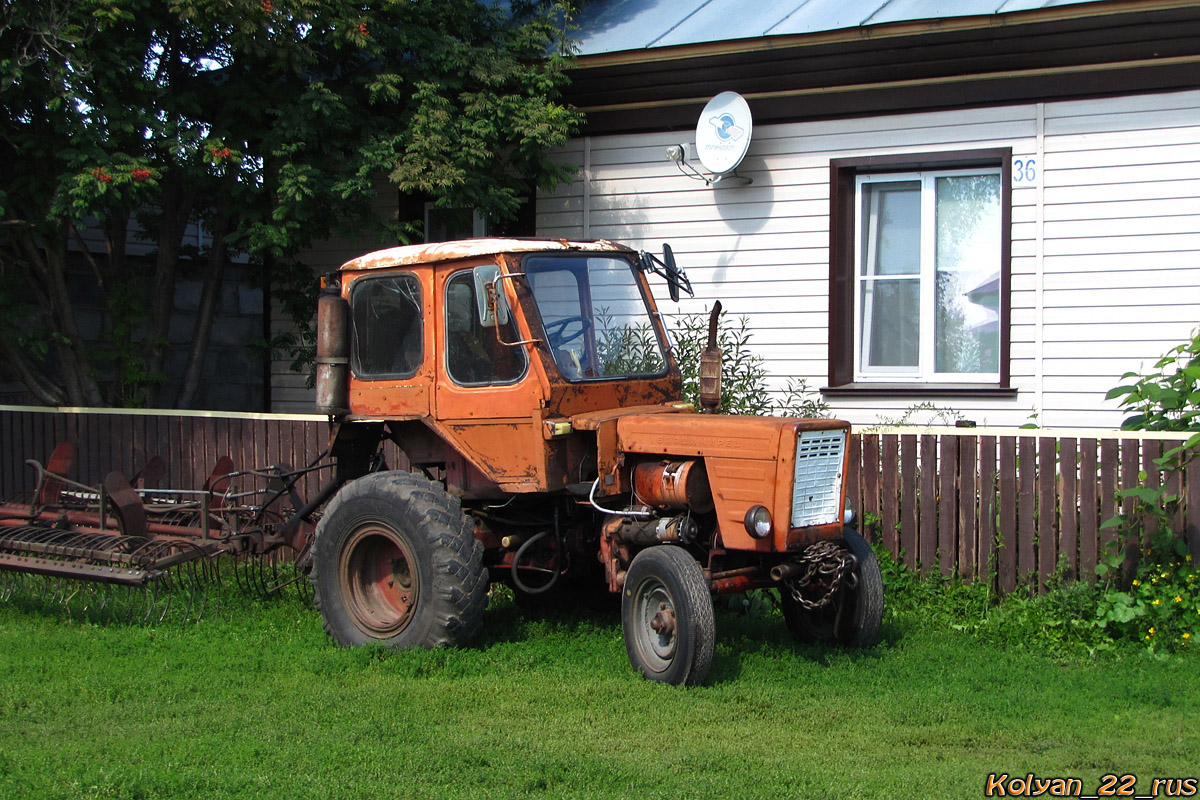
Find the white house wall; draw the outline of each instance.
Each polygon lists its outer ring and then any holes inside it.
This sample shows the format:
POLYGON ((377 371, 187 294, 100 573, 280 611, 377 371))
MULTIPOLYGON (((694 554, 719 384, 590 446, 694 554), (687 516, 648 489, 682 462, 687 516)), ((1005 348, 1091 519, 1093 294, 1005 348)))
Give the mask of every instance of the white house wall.
MULTIPOLYGON (((892 116, 758 126, 740 174, 753 178, 753 185, 708 187, 683 175, 666 157, 667 146, 693 142, 694 132, 605 136, 576 141, 558 155, 565 161, 587 167, 585 177, 538 201, 538 235, 611 239, 656 251, 669 241, 693 282, 697 297, 673 307, 661 292, 664 311, 701 312, 719 298, 733 317, 747 316, 753 333, 752 349, 764 357, 776 389, 797 377, 813 388, 827 384, 830 159, 838 158, 1008 147, 1017 158, 1038 157, 1041 187, 1012 189, 1011 379, 1017 398, 929 399, 982 424, 1018 425, 1034 419, 1040 426, 1116 426, 1124 415, 1104 395, 1126 371, 1146 369, 1166 350, 1186 339, 1200 322, 1200 91, 1173 93, 892 116)), ((922 398, 831 398, 833 413, 861 424, 898 416, 922 398)))

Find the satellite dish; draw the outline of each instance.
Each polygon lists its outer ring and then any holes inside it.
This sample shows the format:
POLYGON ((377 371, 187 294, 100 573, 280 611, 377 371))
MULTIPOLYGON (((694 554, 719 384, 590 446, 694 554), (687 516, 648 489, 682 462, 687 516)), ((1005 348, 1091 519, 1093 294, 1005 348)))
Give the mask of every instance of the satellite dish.
POLYGON ((748 104, 742 96, 732 91, 726 91, 717 95, 707 103, 698 120, 696 128, 696 141, 697 155, 702 165, 710 172, 720 176, 735 170, 744 158, 750 144, 752 132, 752 117, 748 104))

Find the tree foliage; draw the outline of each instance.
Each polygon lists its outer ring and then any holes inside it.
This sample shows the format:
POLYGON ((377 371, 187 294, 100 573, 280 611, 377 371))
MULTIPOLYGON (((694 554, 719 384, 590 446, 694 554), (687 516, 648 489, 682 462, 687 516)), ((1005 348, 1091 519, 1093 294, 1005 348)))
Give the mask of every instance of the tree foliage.
POLYGON ((471 207, 495 219, 510 218, 533 184, 549 187, 568 177, 567 168, 546 158, 547 149, 565 141, 578 125, 578 114, 558 101, 569 44, 564 37, 569 3, 464 0, 0 0, 0 319, 19 335, 0 338, 0 358, 43 403, 82 405, 168 403, 161 393, 168 330, 180 271, 203 277, 205 286, 180 401, 186 406, 198 380, 224 269, 230 254, 244 253, 280 286, 307 286, 311 275, 296 257, 316 240, 338 233, 362 237, 365 243, 407 241, 417 229, 411 219, 379 219, 371 207, 383 175, 400 191, 424 195, 443 207, 471 207), (84 339, 77 325, 67 280, 86 280, 109 312, 98 341, 84 339), (189 224, 200 221, 208 235, 201 249, 182 240, 189 224), (79 246, 90 229, 103 233, 104 253, 79 246), (131 233, 149 244, 149 256, 135 258, 126 245, 131 233), (70 270, 72 261, 84 263, 82 278, 70 270))

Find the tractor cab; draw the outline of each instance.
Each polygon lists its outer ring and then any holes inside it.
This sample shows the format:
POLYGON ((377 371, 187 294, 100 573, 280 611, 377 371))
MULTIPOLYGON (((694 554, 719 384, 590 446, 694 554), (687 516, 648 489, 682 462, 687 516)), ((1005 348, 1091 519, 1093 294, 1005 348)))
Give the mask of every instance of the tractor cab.
POLYGON ((570 242, 546 240, 471 240, 401 247, 370 254, 346 263, 328 282, 319 310, 318 407, 343 422, 382 420, 416 460, 464 477, 450 480, 465 495, 556 490, 579 480, 578 462, 586 456, 568 437, 573 416, 681 402, 681 377, 646 278, 654 274, 667 281, 672 298, 691 288, 666 247, 664 260, 611 242, 570 242))

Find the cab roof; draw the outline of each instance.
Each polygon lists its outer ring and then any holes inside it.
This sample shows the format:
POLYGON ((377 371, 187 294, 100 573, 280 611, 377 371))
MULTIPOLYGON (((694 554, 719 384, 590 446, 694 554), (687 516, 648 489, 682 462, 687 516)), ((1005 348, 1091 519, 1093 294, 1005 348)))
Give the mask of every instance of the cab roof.
POLYGON ((340 267, 340 271, 354 271, 437 263, 507 253, 548 252, 637 252, 628 247, 605 240, 589 241, 570 241, 562 239, 524 239, 491 238, 459 240, 446 242, 401 246, 369 253, 347 262, 340 267))

